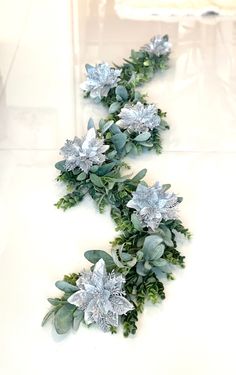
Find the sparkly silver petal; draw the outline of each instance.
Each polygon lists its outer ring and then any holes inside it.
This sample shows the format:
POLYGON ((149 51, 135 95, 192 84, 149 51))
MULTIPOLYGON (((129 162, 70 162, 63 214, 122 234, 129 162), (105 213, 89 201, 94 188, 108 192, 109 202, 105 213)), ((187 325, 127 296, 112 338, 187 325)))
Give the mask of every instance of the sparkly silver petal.
POLYGON ((166 36, 163 37, 159 35, 157 35, 152 38, 149 43, 144 45, 141 49, 147 52, 155 55, 159 57, 160 56, 166 55, 170 53, 171 49, 171 44, 168 40, 166 36))
POLYGON ((156 128, 160 125, 161 119, 157 113, 157 109, 154 104, 149 105, 145 105, 138 101, 135 105, 126 104, 119 114, 120 120, 117 121, 117 125, 122 128, 127 129, 129 133, 135 132, 139 133, 146 132, 152 130, 156 128))
POLYGON ((133 306, 124 296, 123 285, 126 279, 121 275, 114 273, 107 274, 105 263, 102 258, 96 263, 93 271, 83 272, 79 278, 77 284, 79 291, 73 294, 69 297, 68 302, 75 305, 84 311, 84 319, 86 324, 96 323, 103 331, 109 330, 110 326, 118 326, 118 321, 119 315, 123 315, 133 308, 133 306))
POLYGON ((105 160, 105 156, 104 154, 109 147, 108 145, 104 145, 103 140, 96 138, 96 132, 94 128, 90 128, 88 131, 86 136, 82 139, 75 137, 73 141, 67 140, 65 145, 61 149, 61 153, 65 159, 65 168, 69 171, 73 170, 78 167, 82 169, 86 174, 93 165, 101 165, 105 160))
POLYGON ((148 227, 153 231, 157 229, 162 219, 165 220, 173 219, 177 218, 177 213, 178 197, 173 193, 167 193, 160 183, 156 183, 154 186, 150 187, 144 186, 146 185, 139 184, 136 190, 133 194, 133 198, 127 203, 127 206, 136 210, 137 211, 137 215, 140 220, 143 227, 148 227))
POLYGON ((102 63, 94 66, 94 67, 90 65, 86 67, 87 71, 87 80, 81 84, 81 88, 85 91, 90 94, 90 97, 98 101, 99 101, 104 97, 108 95, 110 89, 117 86, 117 84, 120 79, 121 69, 116 69, 112 67, 107 63, 102 63))

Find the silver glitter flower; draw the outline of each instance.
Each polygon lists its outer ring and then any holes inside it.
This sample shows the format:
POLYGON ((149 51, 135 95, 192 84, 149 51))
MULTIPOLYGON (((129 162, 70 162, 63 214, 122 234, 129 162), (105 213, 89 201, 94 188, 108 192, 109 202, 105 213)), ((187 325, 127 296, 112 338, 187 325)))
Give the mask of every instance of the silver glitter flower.
POLYGON ((159 57, 160 56, 169 54, 171 50, 171 44, 168 40, 168 38, 167 36, 163 36, 157 35, 152 38, 149 43, 144 45, 141 49, 147 52, 155 55, 159 57))
POLYGON ((146 105, 142 104, 141 102, 138 102, 134 105, 126 104, 122 109, 119 115, 120 119, 117 121, 117 125, 128 130, 129 133, 136 132, 140 133, 155 129, 160 125, 161 118, 157 115, 157 109, 154 104, 146 105))
POLYGON ((104 259, 100 259, 95 265, 93 272, 91 271, 82 273, 77 282, 79 290, 68 298, 68 302, 75 305, 79 309, 84 311, 84 319, 86 324, 96 323, 103 331, 108 331, 111 325, 117 327, 119 315, 122 315, 133 309, 133 305, 124 297, 125 292, 122 289, 125 279, 122 275, 118 275, 113 272, 107 275, 104 259))
POLYGON ((90 93, 90 97, 96 100, 96 101, 100 101, 102 98, 107 96, 110 89, 117 86, 117 82, 120 80, 119 77, 121 73, 121 69, 116 69, 112 67, 107 63, 103 63, 93 66, 86 64, 87 76, 87 80, 81 84, 81 88, 88 93, 90 93))
POLYGON ((73 170, 78 167, 82 169, 86 174, 93 165, 100 165, 105 161, 105 157, 104 153, 109 147, 108 145, 104 145, 103 140, 96 138, 96 132, 94 128, 90 128, 84 138, 80 139, 76 136, 73 141, 67 140, 65 144, 61 149, 61 153, 65 159, 65 168, 69 171, 73 170))
POLYGON ((136 190, 133 194, 133 198, 127 203, 127 206, 136 210, 137 211, 137 215, 140 220, 143 227, 150 227, 153 231, 157 229, 162 219, 165 220, 174 219, 177 217, 177 213, 178 197, 173 193, 167 193, 165 188, 158 182, 154 186, 148 187, 142 184, 139 184, 136 190))

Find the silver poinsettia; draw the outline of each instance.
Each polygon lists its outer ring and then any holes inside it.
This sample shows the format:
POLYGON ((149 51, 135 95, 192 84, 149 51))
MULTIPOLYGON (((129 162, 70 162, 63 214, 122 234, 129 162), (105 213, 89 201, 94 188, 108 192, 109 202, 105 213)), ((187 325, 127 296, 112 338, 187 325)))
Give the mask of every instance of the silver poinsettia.
POLYGON ((146 186, 142 184, 139 184, 136 190, 133 194, 133 198, 127 203, 127 206, 136 210, 142 226, 151 228, 153 231, 157 229, 162 219, 165 220, 174 219, 177 217, 177 213, 178 197, 173 193, 168 193, 165 188, 158 182, 151 187, 146 186))
POLYGON ((126 314, 128 311, 133 309, 133 305, 124 297, 125 293, 122 289, 125 279, 122 275, 116 274, 114 272, 107 274, 104 260, 101 259, 96 263, 93 271, 85 272, 82 273, 77 282, 79 290, 73 294, 68 298, 68 302, 78 307, 78 309, 84 311, 84 319, 86 324, 96 323, 103 331, 108 331, 111 326, 117 327, 119 322, 118 320, 120 315, 126 314))
POLYGON ((140 133, 145 132, 152 130, 156 128, 160 125, 161 119, 157 113, 157 109, 154 104, 145 105, 140 102, 138 102, 134 105, 126 104, 122 109, 119 114, 120 120, 118 120, 116 124, 122 128, 127 129, 129 133, 136 132, 140 133))
POLYGON ((82 169, 87 174, 89 170, 93 165, 98 165, 102 164, 105 160, 105 156, 104 154, 109 147, 108 145, 104 145, 103 140, 96 138, 96 132, 94 128, 90 128, 84 138, 80 139, 76 136, 73 141, 67 140, 65 144, 61 149, 61 153, 65 159, 65 168, 69 171, 73 170, 78 167, 82 169))
POLYGON ((141 49, 147 52, 155 55, 159 57, 160 56, 166 55, 170 53, 171 49, 171 44, 168 40, 168 38, 167 36, 163 36, 157 35, 152 38, 149 43, 145 44, 141 49))
POLYGON ((102 98, 107 96, 110 89, 117 86, 117 84, 120 79, 121 69, 116 69, 112 67, 107 63, 102 63, 94 66, 86 64, 87 76, 87 80, 81 84, 81 88, 85 91, 91 95, 89 96, 99 102, 102 98))

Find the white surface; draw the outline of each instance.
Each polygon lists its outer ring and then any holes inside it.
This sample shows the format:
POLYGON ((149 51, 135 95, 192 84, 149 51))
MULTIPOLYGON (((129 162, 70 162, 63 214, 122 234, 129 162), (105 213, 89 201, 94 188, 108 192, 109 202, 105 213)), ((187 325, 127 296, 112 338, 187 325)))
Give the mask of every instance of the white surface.
POLYGON ((0 180, 1 223, 0 276, 0 374, 5 375, 31 375, 95 373, 99 375, 117 374, 186 375, 232 375, 236 373, 235 354, 235 265, 236 257, 234 236, 236 179, 235 174, 236 152, 235 102, 236 88, 235 20, 198 21, 182 19, 170 23, 154 22, 122 21, 113 13, 112 3, 98 2, 79 2, 79 29, 76 33, 76 69, 77 79, 81 81, 84 61, 93 63, 99 60, 120 61, 122 56, 128 56, 130 48, 137 48, 156 33, 169 33, 173 46, 170 70, 158 76, 142 89, 149 93, 150 101, 156 102, 167 114, 172 129, 163 136, 164 153, 158 157, 153 154, 130 161, 134 172, 144 167, 148 168, 147 182, 151 183, 158 179, 164 183, 171 183, 174 191, 185 198, 181 206, 181 216, 185 225, 193 231, 193 240, 182 249, 187 256, 186 267, 166 289, 167 298, 159 307, 148 306, 140 320, 137 337, 125 340, 121 333, 115 336, 82 327, 78 333, 60 339, 53 333, 50 325, 42 329, 40 323, 49 306, 45 299, 58 293, 53 283, 64 274, 79 270, 87 265, 82 253, 87 249, 96 248, 109 249, 109 242, 116 234, 108 213, 100 216, 89 199, 84 200, 81 205, 63 214, 52 205, 64 191, 55 182, 56 172, 53 165, 58 159, 58 150, 66 138, 82 134, 87 120, 93 110, 96 118, 102 117, 104 110, 77 96, 77 122, 74 128, 72 59, 69 4, 64 2, 40 0, 22 1, 15 17, 13 10, 19 4, 14 0, 0 1, 0 68, 3 79, 3 90, 0 103, 0 180))

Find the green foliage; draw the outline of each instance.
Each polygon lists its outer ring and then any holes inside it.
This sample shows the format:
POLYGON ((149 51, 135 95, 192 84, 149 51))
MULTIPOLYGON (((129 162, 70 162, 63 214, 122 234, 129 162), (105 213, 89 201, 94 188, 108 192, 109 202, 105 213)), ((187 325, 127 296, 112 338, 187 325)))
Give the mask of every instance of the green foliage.
MULTIPOLYGON (((156 72, 167 68, 169 55, 158 57, 141 50, 132 52, 130 57, 121 67, 121 78, 117 87, 110 90, 107 96, 101 101, 109 110, 108 118, 100 120, 97 132, 99 137, 104 138, 104 143, 110 147, 106 152, 106 161, 100 166, 94 165, 87 174, 79 168, 69 172, 65 168, 65 161, 60 161, 54 166, 61 172, 56 181, 64 183, 68 193, 56 203, 56 207, 65 210, 78 204, 87 193, 97 202, 98 210, 102 213, 108 204, 111 208, 111 216, 115 222, 118 235, 111 243, 111 255, 103 250, 89 250, 85 252, 85 258, 93 265, 101 258, 105 261, 107 272, 113 271, 122 273, 126 277, 125 288, 126 296, 135 308, 121 317, 125 337, 136 333, 139 316, 143 311, 146 300, 155 304, 160 302, 165 298, 164 285, 161 278, 173 279, 173 270, 175 266, 184 267, 184 258, 177 248, 176 231, 184 235, 188 240, 191 236, 189 230, 185 228, 180 220, 174 220, 162 221, 155 233, 143 227, 140 220, 133 210, 127 207, 127 203, 140 182, 145 183, 143 179, 148 171, 144 169, 132 177, 123 175, 123 169, 130 167, 121 160, 128 155, 137 155, 143 152, 154 150, 159 154, 161 150, 161 132, 169 128, 165 119, 166 114, 159 109, 158 114, 161 119, 160 126, 156 129, 139 134, 135 133, 130 134, 127 130, 120 129, 116 124, 120 110, 126 103, 133 104, 138 102, 147 103, 145 96, 136 91, 136 87, 150 80, 156 72)), ((63 292, 62 298, 48 298, 51 308, 44 318, 42 325, 51 319, 58 334, 66 334, 71 328, 78 329, 84 317, 84 313, 66 301, 71 295, 78 290, 76 283, 80 274, 73 273, 65 276, 62 280, 56 282, 56 287, 63 292)), ((117 333, 116 327, 110 327, 110 333, 117 333)), ((88 128, 95 127, 93 122, 90 118, 88 128)), ((166 185, 166 190, 171 186, 166 185)), ((180 203, 182 198, 177 198, 180 203)))

